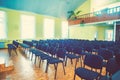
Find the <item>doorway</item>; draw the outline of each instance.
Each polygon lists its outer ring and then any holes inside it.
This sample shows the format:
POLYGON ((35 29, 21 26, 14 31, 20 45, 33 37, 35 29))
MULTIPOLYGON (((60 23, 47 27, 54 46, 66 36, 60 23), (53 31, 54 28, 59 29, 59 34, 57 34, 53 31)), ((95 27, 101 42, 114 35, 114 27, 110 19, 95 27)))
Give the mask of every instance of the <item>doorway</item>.
POLYGON ((106 40, 108 41, 112 41, 113 39, 113 30, 106 30, 106 40))
POLYGON ((120 41, 120 25, 116 25, 116 39, 114 40, 119 41, 120 41))

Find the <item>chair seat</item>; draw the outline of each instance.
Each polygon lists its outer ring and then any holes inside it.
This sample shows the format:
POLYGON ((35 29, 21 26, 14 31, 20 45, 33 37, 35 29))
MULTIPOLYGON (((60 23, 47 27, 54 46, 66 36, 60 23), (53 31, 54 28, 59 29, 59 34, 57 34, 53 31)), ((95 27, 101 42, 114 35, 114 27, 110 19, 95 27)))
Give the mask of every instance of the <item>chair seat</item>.
POLYGON ((101 76, 99 80, 109 80, 111 79, 107 76, 102 76, 102 78, 101 76))
POLYGON ((13 44, 9 44, 8 47, 10 49, 16 49, 16 48, 13 44))
POLYGON ((37 50, 32 48, 28 50, 30 51, 28 52, 35 52, 37 50))
POLYGON ((93 71, 83 68, 78 68, 75 70, 75 74, 76 74, 80 77, 87 80, 92 80, 96 79, 99 75, 99 73, 93 71))
POLYGON ((66 54, 67 57, 71 59, 80 58, 80 56, 77 56, 73 54, 66 54))
POLYGON ((44 60, 50 58, 50 56, 45 54, 41 54, 40 57, 43 61, 44 60))
POLYGON ((50 58, 47 60, 49 64, 53 64, 63 62, 63 61, 56 58, 51 58, 53 57, 50 58))
POLYGON ((24 48, 30 48, 30 46, 25 44, 20 44, 20 46, 22 46, 24 48))
POLYGON ((106 67, 107 66, 107 62, 103 62, 103 67, 106 67))

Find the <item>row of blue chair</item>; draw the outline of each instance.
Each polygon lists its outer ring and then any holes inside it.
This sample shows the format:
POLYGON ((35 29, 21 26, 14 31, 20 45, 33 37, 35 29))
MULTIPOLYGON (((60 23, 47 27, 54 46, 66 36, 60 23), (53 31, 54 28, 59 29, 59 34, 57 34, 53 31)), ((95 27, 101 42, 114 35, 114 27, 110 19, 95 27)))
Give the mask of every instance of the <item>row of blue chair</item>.
POLYGON ((106 68, 106 75, 105 76, 101 75, 103 64, 103 59, 100 55, 96 55, 91 54, 87 55, 86 56, 84 62, 84 67, 79 67, 75 69, 74 80, 75 80, 76 75, 83 79, 88 80, 111 80, 112 75, 118 71, 120 70, 120 65, 117 64, 115 58, 110 58, 107 63, 106 68), (91 69, 91 70, 85 67, 86 65, 90 67, 91 69), (99 71, 101 72, 97 72, 97 69, 101 70, 99 71), (96 70, 93 70, 94 69, 96 70))
MULTIPOLYGON (((101 76, 101 70, 100 73, 93 71, 94 68, 102 70, 100 69, 103 67, 103 63, 105 63, 105 64, 104 68, 105 66, 107 69, 107 65, 109 61, 109 59, 114 58, 116 51, 114 48, 116 45, 117 47, 120 45, 115 43, 117 42, 100 41, 96 41, 80 40, 39 40, 41 41, 31 41, 30 43, 30 45, 28 41, 28 43, 25 42, 23 43, 29 45, 29 50, 32 54, 32 58, 31 59, 33 58, 33 55, 35 55, 35 64, 36 62, 36 58, 39 57, 40 59, 39 64, 39 68, 42 60, 47 60, 46 73, 48 70, 49 63, 50 64, 54 64, 55 70, 55 78, 56 78, 58 63, 62 63, 63 64, 63 68, 64 70, 64 65, 66 66, 68 57, 71 61, 73 64, 72 59, 76 59, 75 68, 75 74, 82 78, 87 80, 102 79, 101 76), (80 58, 81 63, 82 65, 82 61, 84 65, 78 68, 76 68, 77 62, 80 58), (92 70, 89 70, 85 68, 85 64, 86 65, 93 68, 90 69, 92 70), (33 45, 34 43, 35 42, 36 46, 35 44, 35 48, 32 48, 31 45, 30 46, 31 42, 33 45), (96 54, 94 55, 91 53, 95 52, 96 54), (99 65, 100 66, 96 68, 97 65, 99 65), (87 74, 87 75, 84 75, 84 73, 87 74), (88 76, 88 74, 92 74, 90 75, 88 76), (62 60, 59 60, 61 59, 62 57, 62 60), (99 61, 101 62, 96 62, 99 61), (91 78, 89 77, 92 76, 91 78), (60 56, 60 59, 59 58, 60 56)), ((74 80, 75 78, 75 76, 74 75, 74 80)), ((21 46, 24 47, 26 46, 21 46)), ((64 72, 65 74, 65 69, 64 72)))

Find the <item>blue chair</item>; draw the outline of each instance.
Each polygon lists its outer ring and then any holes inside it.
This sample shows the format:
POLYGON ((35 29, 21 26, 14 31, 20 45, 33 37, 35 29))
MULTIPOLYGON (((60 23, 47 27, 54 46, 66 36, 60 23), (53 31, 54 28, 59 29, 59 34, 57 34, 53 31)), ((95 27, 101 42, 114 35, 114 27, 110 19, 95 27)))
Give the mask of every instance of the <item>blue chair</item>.
POLYGON ((74 80, 75 80, 76 75, 83 79, 88 80, 94 80, 99 79, 97 78, 101 75, 102 69, 103 58, 101 56, 97 55, 89 54, 90 55, 86 55, 85 58, 84 63, 84 67, 80 67, 75 69, 74 80), (92 69, 98 69, 100 70, 99 74, 97 71, 93 71, 92 69), (89 66, 91 69, 92 70, 86 68, 86 66, 89 66))
POLYGON ((30 46, 26 44, 22 43, 18 44, 22 47, 24 52, 30 49, 30 46))
POLYGON ((47 54, 44 53, 40 51, 39 58, 40 56, 39 67, 40 69, 41 62, 45 60, 49 60, 47 59, 51 58, 49 59, 53 58, 47 54))
MULTIPOLYGON (((80 55, 76 55, 76 54, 80 54, 81 52, 81 48, 80 51, 77 47, 77 50, 79 50, 79 53, 77 53, 75 52, 76 48, 74 47, 70 47, 71 51, 69 49, 69 52, 67 48, 67 52, 69 53, 66 53, 66 57, 65 66, 67 65, 67 60, 70 59, 71 61, 71 64, 73 64, 73 61, 71 60, 75 59, 76 59, 76 64, 77 62, 77 61, 80 57, 80 55)), ((75 66, 76 66, 76 65, 75 64, 75 66)))
POLYGON ((15 51, 15 52, 17 56, 17 51, 16 50, 17 48, 12 44, 7 44, 8 48, 9 56, 11 56, 11 52, 14 51, 15 51))
POLYGON ((13 40, 12 44, 14 44, 17 49, 19 45, 19 42, 18 42, 14 40, 13 40))
MULTIPOLYGON (((86 55, 84 51, 83 53, 83 48, 78 46, 76 46, 75 48, 74 46, 73 52, 76 57, 75 56, 76 60, 75 67, 76 68, 78 60, 80 59, 81 67, 82 65, 83 56, 86 55)), ((71 54, 71 56, 72 56, 72 55, 71 54)), ((74 59, 74 58, 73 57, 73 59, 74 59)))
POLYGON ((120 78, 120 70, 118 71, 113 75, 111 79, 114 80, 119 80, 120 78))
POLYGON ((104 76, 102 76, 98 79, 101 80, 110 80, 115 73, 120 70, 120 65, 118 64, 117 63, 115 59, 116 58, 112 58, 108 60, 106 67, 106 75, 104 76))
POLYGON ((63 68, 64 72, 65 75, 65 72, 64 63, 66 50, 65 50, 61 48, 59 50, 58 48, 57 54, 57 58, 51 57, 47 59, 47 64, 45 73, 46 72, 47 74, 49 64, 54 64, 55 72, 54 80, 55 78, 56 80, 57 71, 58 63, 62 63, 63 68), (61 59, 58 58, 63 58, 61 59))
POLYGON ((107 61, 112 58, 113 58, 114 55, 112 50, 104 49, 99 49, 98 51, 98 55, 102 56, 104 60, 103 63, 104 68, 107 64, 107 61))

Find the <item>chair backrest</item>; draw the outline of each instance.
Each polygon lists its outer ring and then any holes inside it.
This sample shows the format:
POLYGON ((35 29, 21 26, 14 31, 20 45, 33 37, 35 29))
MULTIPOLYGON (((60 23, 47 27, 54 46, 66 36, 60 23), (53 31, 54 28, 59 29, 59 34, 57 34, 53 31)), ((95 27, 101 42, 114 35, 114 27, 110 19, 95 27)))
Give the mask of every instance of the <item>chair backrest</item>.
POLYGON ((89 54, 85 56, 84 64, 92 68, 98 69, 102 69, 103 62, 103 58, 102 57, 98 55, 89 54))
POLYGON ((57 51, 57 54, 56 54, 58 58, 62 58, 65 59, 65 55, 67 51, 63 48, 59 48, 57 51))
POLYGON ((120 65, 120 51, 119 51, 115 53, 115 59, 118 65, 120 65))
POLYGON ((33 42, 31 41, 29 41, 23 40, 23 43, 28 45, 32 47, 33 46, 33 42))
POLYGON ((14 40, 13 40, 12 44, 13 43, 17 48, 19 44, 20 43, 14 40))
POLYGON ((115 59, 116 58, 112 58, 110 59, 109 59, 107 63, 106 70, 107 74, 111 75, 118 71, 119 69, 120 71, 120 65, 118 65, 115 59))
POLYGON ((76 46, 78 47, 74 47, 73 52, 76 54, 80 54, 78 55, 82 54, 82 49, 83 51, 82 47, 76 46))
POLYGON ((68 52, 73 52, 73 46, 67 46, 66 49, 68 52))
POLYGON ((12 44, 8 44, 7 43, 8 49, 16 49, 16 47, 12 44))
POLYGON ((90 44, 89 44, 84 47, 84 51, 91 52, 93 51, 93 46, 90 44))
POLYGON ((112 50, 103 49, 99 49, 98 51, 98 55, 102 56, 104 59, 105 60, 109 60, 111 57, 112 59, 114 55, 112 50))

